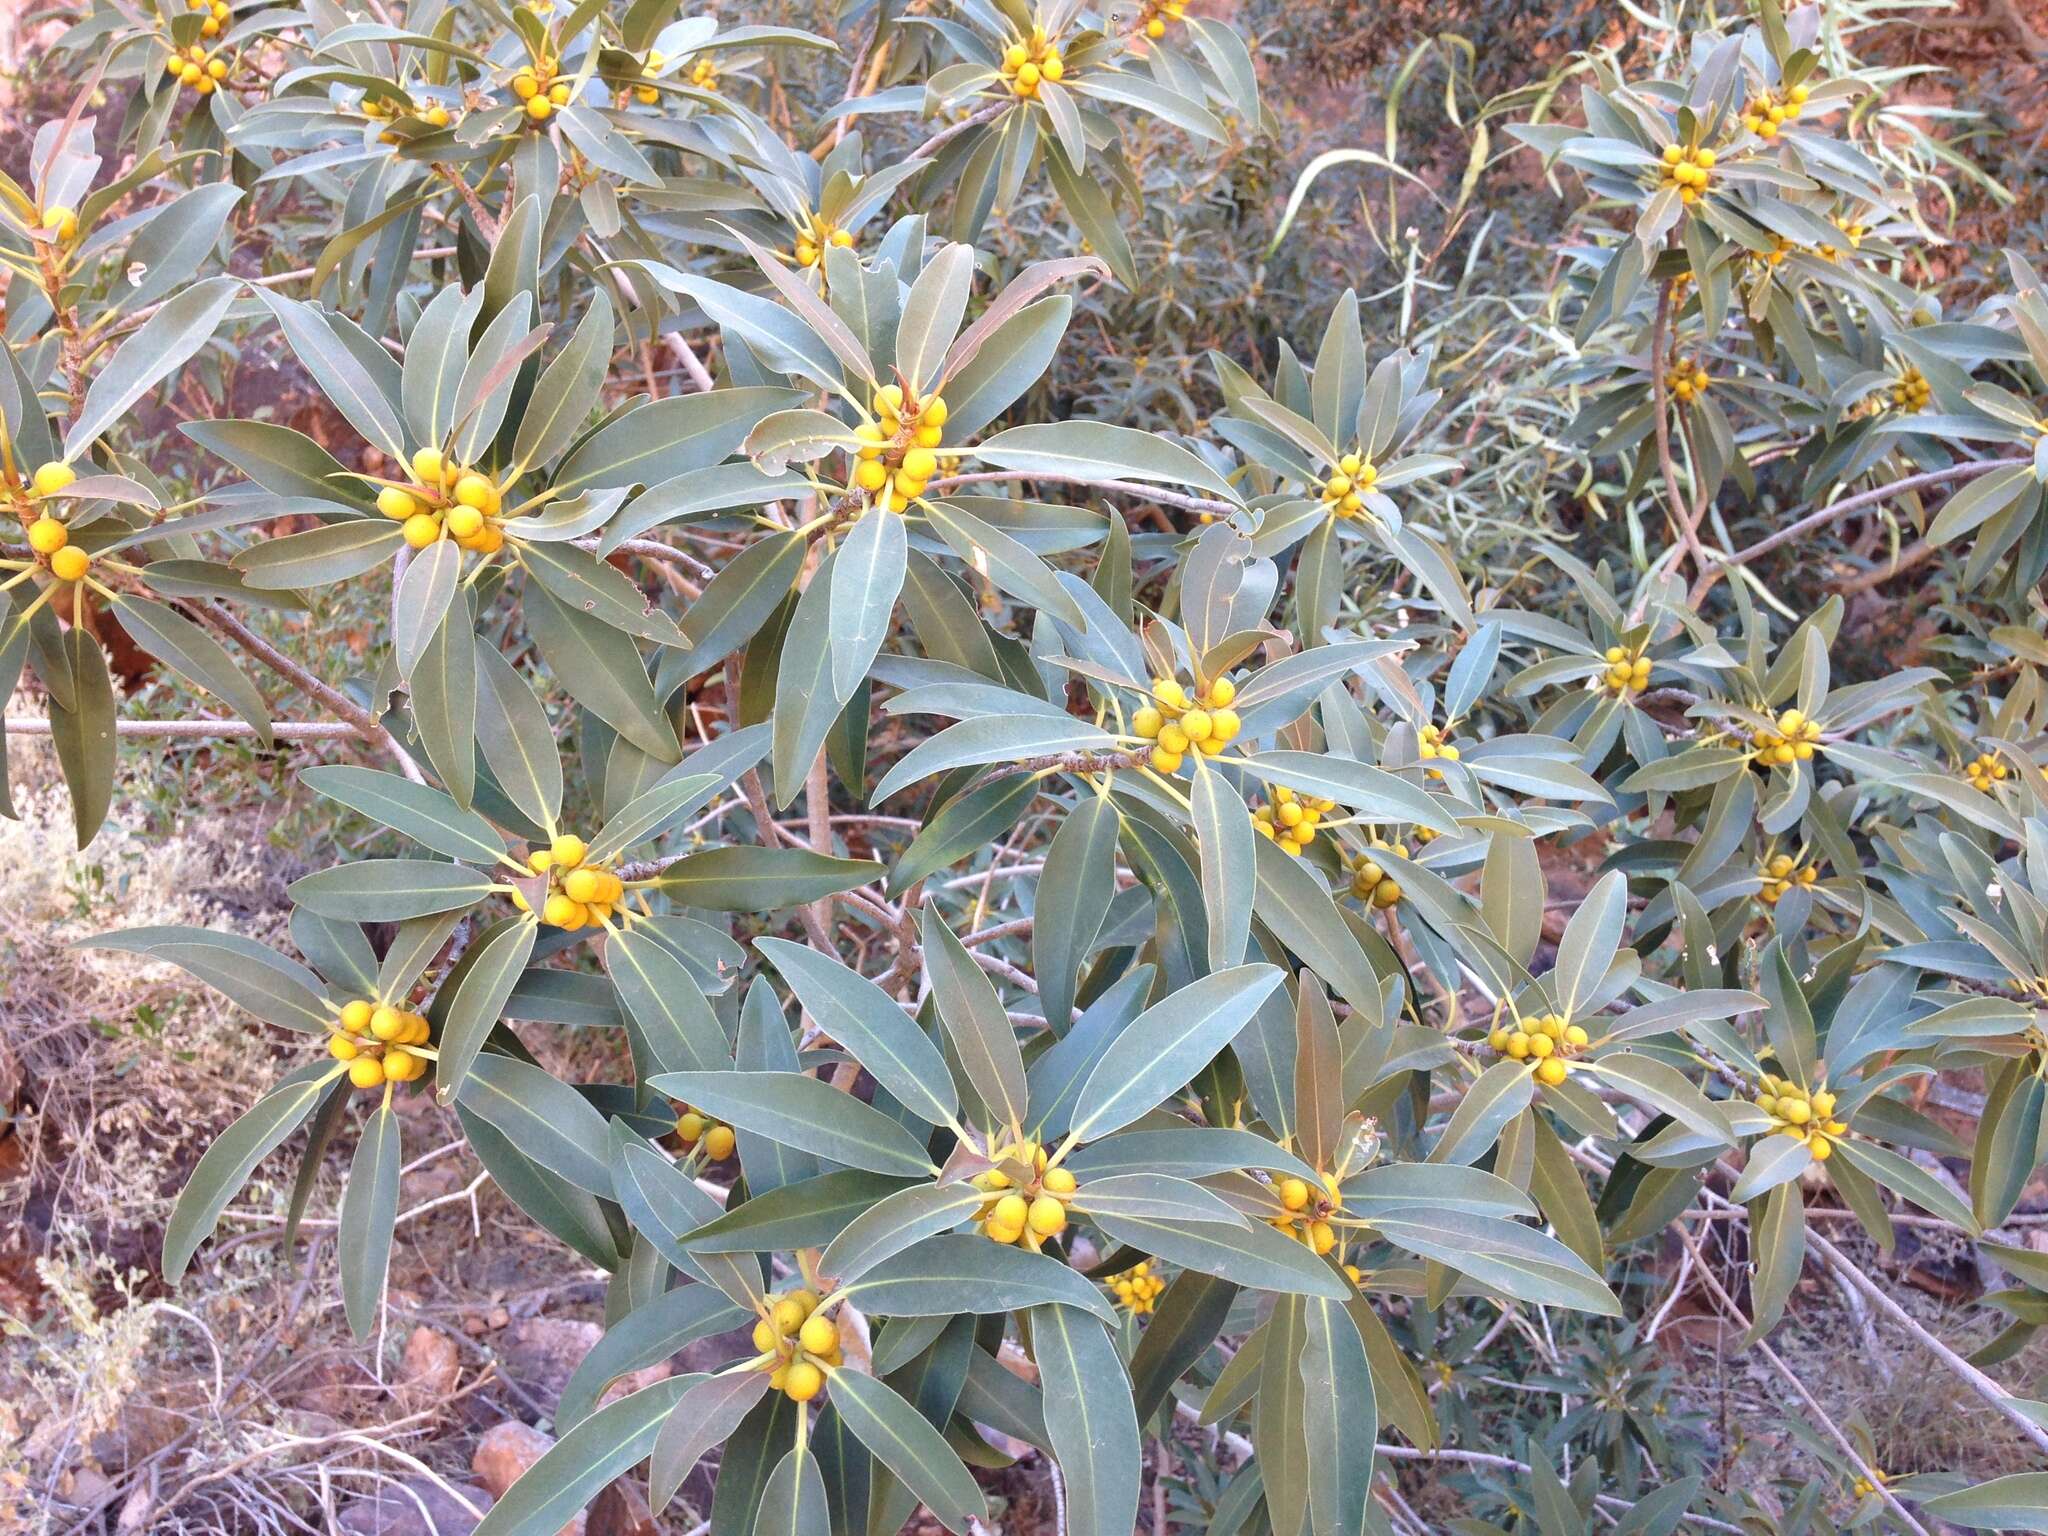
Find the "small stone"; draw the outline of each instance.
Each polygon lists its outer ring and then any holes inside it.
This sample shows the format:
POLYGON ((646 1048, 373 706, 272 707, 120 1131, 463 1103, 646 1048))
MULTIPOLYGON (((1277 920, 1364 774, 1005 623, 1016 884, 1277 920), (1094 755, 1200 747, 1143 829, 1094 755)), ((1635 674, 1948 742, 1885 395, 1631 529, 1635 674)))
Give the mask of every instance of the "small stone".
POLYGON ((444 1398, 453 1392, 459 1383, 460 1371, 458 1346, 453 1339, 434 1329, 419 1325, 408 1337, 400 1367, 399 1389, 427 1402, 444 1398))
POLYGON ((484 1488, 471 1484, 439 1485, 421 1478, 379 1487, 373 1492, 350 1501, 336 1518, 336 1529, 348 1536, 468 1536, 493 1500, 484 1488), (477 1513, 463 1507, 465 1500, 477 1513))
MULTIPOLYGON (((511 1420, 496 1425, 482 1434, 472 1459, 472 1472, 493 1497, 499 1497, 554 1444, 553 1437, 523 1422, 511 1420)), ((584 1536, 585 1514, 580 1512, 562 1531, 561 1536, 584 1536)))
POLYGON ((520 1388, 527 1398, 552 1413, 563 1389, 578 1364, 603 1337, 602 1327, 594 1322, 560 1318, 524 1318, 512 1324, 496 1342, 502 1373, 520 1388))

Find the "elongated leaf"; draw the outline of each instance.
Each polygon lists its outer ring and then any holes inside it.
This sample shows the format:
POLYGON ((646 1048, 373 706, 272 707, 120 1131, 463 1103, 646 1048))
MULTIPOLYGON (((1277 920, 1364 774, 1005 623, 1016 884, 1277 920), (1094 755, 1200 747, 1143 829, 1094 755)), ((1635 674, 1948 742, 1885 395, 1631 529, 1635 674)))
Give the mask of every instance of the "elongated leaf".
POLYGON ((926 1153, 897 1120, 813 1077, 783 1072, 712 1072, 667 1073, 649 1079, 649 1088, 688 1103, 714 1118, 782 1141, 825 1160, 851 1168, 910 1177, 930 1176, 938 1171, 926 1153))
POLYGON ((597 1410, 561 1437, 492 1505, 475 1529, 482 1536, 556 1536, 607 1484, 648 1457, 662 1426, 691 1387, 706 1378, 690 1375, 667 1379, 632 1393, 597 1410))
POLYGON ((459 1087, 461 1104, 494 1126, 525 1155, 579 1188, 606 1199, 613 1194, 608 1136, 603 1118, 575 1089, 542 1069, 510 1057, 484 1052, 473 1060, 459 1087))
POLYGON ((402 1150, 398 1119, 387 1101, 365 1124, 352 1164, 338 1215, 338 1247, 345 1312, 353 1335, 360 1342, 372 1332, 384 1290, 398 1206, 402 1150))
POLYGON ((295 1076, 270 1091, 223 1132, 207 1148, 176 1201, 164 1231, 163 1270, 167 1283, 176 1284, 197 1248, 212 1233, 220 1217, 258 1163, 291 1134, 319 1100, 328 1083, 340 1072, 338 1068, 328 1072, 295 1076))
POLYGON ((1077 1140, 1090 1140, 1110 1134, 1141 1117, 1196 1074, 1235 1037, 1283 978, 1275 966, 1254 964, 1216 973, 1190 984, 1144 1012, 1110 1042, 1079 1092, 1070 1133, 1077 1140))
POLYGON ((698 984, 685 965, 643 927, 619 928, 607 934, 603 948, 604 965, 656 1071, 719 1070, 729 1065, 731 1059, 725 1035, 698 984))
POLYGON ((890 1317, 950 1316, 965 1311, 987 1316, 1042 1304, 1061 1304, 1086 1311, 1112 1323, 1116 1314, 1100 1290, 1079 1273, 1054 1259, 1013 1246, 994 1243, 979 1235, 947 1234, 929 1238, 873 1267, 859 1280, 846 1287, 846 1294, 866 1314, 890 1317))
POLYGON ((352 765, 326 765, 303 770, 299 778, 311 789, 409 837, 436 852, 490 867, 508 852, 504 840, 482 816, 462 808, 446 793, 411 781, 399 775, 352 765))
POLYGON ((950 1124, 959 1109, 958 1098, 942 1052, 893 998, 836 959, 789 941, 762 938, 755 945, 773 965, 826 1036, 844 1046, 904 1106, 933 1125, 950 1124))
POLYGON ((461 865, 424 860, 380 859, 341 865, 303 877, 287 889, 292 899, 330 918, 370 922, 396 921, 469 907, 492 892, 492 878, 461 865))
POLYGON ((236 278, 216 277, 192 286, 168 301, 135 332, 128 337, 92 381, 78 416, 65 436, 64 461, 76 461, 107 428, 124 416, 167 376, 188 361, 209 340, 243 286, 236 278))
POLYGON ((871 862, 833 858, 804 849, 729 847, 692 854, 663 869, 656 884, 679 905, 720 911, 768 912, 802 904, 862 885, 882 875, 882 866, 871 862))
POLYGON ((978 1210, 989 1196, 969 1182, 935 1185, 918 1185, 893 1193, 863 1211, 834 1238, 819 1260, 819 1273, 842 1285, 850 1284, 877 1265, 920 1242, 959 1225, 978 1210))
POLYGON ((978 1486, 946 1439, 908 1402, 877 1379, 842 1367, 827 1373, 832 1404, 855 1436, 956 1536, 965 1536, 968 1521, 986 1518, 986 1507, 978 1486))
POLYGON ((272 738, 267 707, 259 690, 242 674, 225 648, 201 627, 166 606, 127 594, 117 594, 111 605, 125 627, 144 648, 168 664, 196 686, 215 695, 258 730, 258 738, 268 745, 272 738))
POLYGON ((1014 1132, 1021 1133, 1029 1116, 1026 1070, 1016 1036, 994 987, 934 908, 927 905, 921 917, 924 958, 941 1019, 968 1080, 989 1110, 1014 1132))
POLYGON ((1135 1528, 1142 1473, 1140 1432, 1125 1365, 1099 1320, 1065 1307, 1039 1307, 1030 1312, 1033 1352, 1040 1371, 1046 1428, 1066 1484, 1067 1517, 1072 1529, 1114 1533, 1135 1528))

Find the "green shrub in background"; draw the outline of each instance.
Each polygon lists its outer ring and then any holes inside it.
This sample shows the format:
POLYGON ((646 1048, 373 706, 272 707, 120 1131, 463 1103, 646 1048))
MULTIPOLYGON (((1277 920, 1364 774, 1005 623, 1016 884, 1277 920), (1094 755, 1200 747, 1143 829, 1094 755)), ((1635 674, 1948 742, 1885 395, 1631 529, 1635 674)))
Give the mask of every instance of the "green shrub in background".
MULTIPOLYGON (((978 1425, 1047 1457, 1065 1530, 1114 1536, 1136 1527, 1147 1444, 1184 1418, 1248 1441, 1256 1459, 1191 1472, 1173 1518, 1219 1533, 1410 1531, 1420 1522, 1381 1478, 1405 1459, 1463 1455, 1518 1480, 1499 1508, 1544 1531, 1765 1528, 1760 1491, 1680 1475, 1636 1329, 1584 1335, 1582 1375, 1619 1381, 1574 1469, 1443 1445, 1475 1426, 1423 1320, 1653 1312, 1632 1245, 1740 1220, 1756 1262, 1741 1297, 1699 1265, 1716 1302, 1760 1342, 1811 1260, 1891 1314, 2039 1450, 2048 1410, 1986 1377, 2048 1314, 2048 1260, 1997 1236, 2044 1152, 2048 910, 2039 586, 2048 569, 2048 294, 2019 251, 1995 294, 1950 303, 1927 272, 1928 187, 1955 162, 1846 50, 1856 28, 1811 9, 1654 27, 1628 58, 1575 54, 1553 79, 1483 101, 1470 42, 1418 47, 1393 81, 1384 146, 1320 155, 1292 182, 1243 36, 1176 3, 849 5, 827 38, 767 6, 730 25, 653 1, 138 11, 101 0, 62 39, 79 106, 36 130, 27 182, 2 184, 7 292, 3 682, 36 679, 85 843, 118 791, 125 717, 97 637, 106 619, 233 716, 159 728, 335 757, 300 780, 390 846, 294 884, 293 957, 217 930, 143 928, 100 940, 171 961, 302 1044, 297 1061, 206 1153, 165 1236, 175 1282, 255 1166, 304 1128, 302 1168, 354 1141, 340 1217, 343 1300, 358 1335, 375 1327, 401 1192, 397 1094, 438 1094, 499 1186, 537 1223, 611 1276, 607 1334, 563 1395, 559 1444, 486 1517, 485 1532, 553 1532, 614 1477, 646 1462, 657 1508, 720 1446, 713 1532, 894 1533, 922 1506, 961 1533, 988 1513, 971 1467, 1007 1463, 978 1425), (1907 1316, 1806 1216, 1839 1209, 1887 1249, 1897 1213, 1965 1235, 2010 1275, 2007 1331, 1972 1364, 1907 1316), (1949 594, 1921 666, 1845 658, 1844 599, 1758 574, 1881 509, 1949 594), (1490 177, 1547 180, 1579 201, 1549 266, 1514 258, 1478 191, 1490 177), (264 348, 291 361, 345 429, 326 444, 233 401, 237 363, 264 348), (632 1082, 561 1082, 520 1041, 527 1022, 625 1032, 632 1082), (359 676, 321 677, 280 640, 309 614, 378 636, 359 676), (1914 1107, 1924 1078, 1981 1072, 1983 1120, 1969 1145, 1914 1107), (1428 81, 1453 174, 1404 167, 1395 104, 1428 81), (598 1406, 613 1379, 737 1328, 733 1358, 598 1406), (1386 284, 1366 301, 1301 256, 1335 225, 1386 284)), ((2045 1526, 2048 1477, 1884 1476, 1865 1428, 1820 1416, 1793 1529, 2045 1526)))

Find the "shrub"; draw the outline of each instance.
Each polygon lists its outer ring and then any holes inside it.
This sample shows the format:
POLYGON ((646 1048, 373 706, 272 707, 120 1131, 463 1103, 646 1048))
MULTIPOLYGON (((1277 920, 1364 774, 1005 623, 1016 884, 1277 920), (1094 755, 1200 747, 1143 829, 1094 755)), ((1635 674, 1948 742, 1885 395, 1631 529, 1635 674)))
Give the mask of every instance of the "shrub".
MULTIPOLYGON (((1808 1257, 1897 1318, 2037 1448, 2042 1416, 1904 1314, 1808 1216, 1844 1212, 1884 1249, 1906 1205, 2012 1275, 1995 1365, 2044 1317, 2041 1255, 1996 1239, 2043 1154, 2048 843, 2038 587, 2048 570, 2048 294, 2020 252, 1995 291, 1951 296, 1929 264, 1929 177, 1953 160, 1849 53, 1855 22, 1761 0, 1755 18, 1568 59, 1553 78, 1482 103, 1471 45, 1416 49, 1390 90, 1442 69, 1437 189, 1378 150, 1317 159, 1271 230, 1279 297, 1215 247, 1274 187, 1278 134, 1244 37, 1177 2, 853 8, 839 44, 773 13, 735 25, 639 3, 133 11, 101 1, 59 43, 85 93, 35 134, 26 183, 2 182, 9 291, 4 480, 14 513, 0 677, 35 676, 84 844, 118 792, 121 736, 223 737, 333 758, 297 778, 383 844, 292 885, 291 953, 223 930, 152 926, 98 941, 177 964, 304 1051, 199 1161, 164 1238, 175 1283, 255 1167, 289 1141, 310 1162, 354 1141, 340 1217, 343 1302, 359 1337, 375 1327, 401 1194, 400 1094, 452 1104, 478 1160, 533 1220, 612 1277, 609 1332, 564 1394, 558 1446, 488 1514, 485 1533, 554 1531, 614 1477, 647 1462, 657 1508, 720 1446, 714 1531, 894 1532, 921 1506, 955 1532, 984 1516, 985 1426, 1050 1459, 1065 1527, 1113 1536, 1137 1525, 1146 1444, 1182 1418, 1249 1434, 1254 1463, 1193 1473, 1179 1504, 1217 1533, 1382 1530, 1375 1477, 1442 1452, 1506 1472, 1549 1532, 1623 1509, 1622 1529, 1776 1518, 1761 1489, 1669 1476, 1663 1376, 1633 1327, 1574 1334, 1574 1379, 1611 1381, 1579 1472, 1453 1448, 1413 1357, 1435 1352, 1432 1317, 1650 1311, 1626 1250, 1668 1233, 1753 1342, 1780 1323, 1808 1257), (1810 555, 1864 519, 1856 589, 1925 563, 1947 594, 1917 666, 1868 656, 1810 555), (1376 180, 1360 209, 1393 291, 1296 302, 1325 272, 1297 254, 1360 165, 1376 180), (1555 272, 1496 254, 1473 191, 1489 174, 1573 189, 1555 272), (129 719, 99 640, 114 628, 238 719, 129 719), (227 405, 232 371, 279 341, 322 404, 323 437, 227 405), (625 1031, 633 1081, 571 1084, 535 1063, 519 1024, 625 1031), (323 676, 283 636, 307 612, 368 627, 367 670, 323 676), (599 1402, 612 1380, 732 1329, 751 1331, 726 1364, 599 1402), (1970 1144, 1922 1112, 1928 1078, 1981 1072, 1985 1109, 1970 1144), (1747 1284, 1699 1251, 1700 1220, 1744 1224, 1747 1284), (300 693, 312 718, 278 724, 263 679, 300 693), (1876 557, 1879 515, 1916 542, 1876 557)), ((1802 1521, 2032 1524, 2040 1480, 1878 1467, 1869 1428, 1824 1419, 1802 1521)))

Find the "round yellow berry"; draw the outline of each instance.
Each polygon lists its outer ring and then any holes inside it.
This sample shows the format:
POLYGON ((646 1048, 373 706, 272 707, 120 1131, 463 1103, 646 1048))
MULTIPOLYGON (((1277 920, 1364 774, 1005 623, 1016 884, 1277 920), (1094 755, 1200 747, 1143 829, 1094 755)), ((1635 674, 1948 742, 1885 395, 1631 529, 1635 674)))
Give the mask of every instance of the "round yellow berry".
POLYGON ((57 495, 77 480, 77 473, 67 462, 53 461, 39 466, 31 476, 31 487, 36 496, 47 497, 57 495))
POLYGON ((1063 1168, 1056 1168, 1048 1171, 1044 1176, 1042 1182, 1045 1189, 1057 1195, 1073 1194, 1077 1188, 1077 1180, 1071 1172, 1063 1168))
POLYGON ((1065 1210, 1061 1202, 1049 1195, 1041 1195, 1029 1204, 1027 1220, 1030 1229, 1041 1238, 1055 1235, 1065 1228, 1067 1220, 1065 1210))
POLYGON ((790 1399, 799 1402, 808 1402, 817 1396, 824 1386, 824 1375, 818 1367, 807 1361, 798 1361, 788 1368, 783 1390, 790 1399))
POLYGON ((28 540, 31 547, 36 553, 43 555, 53 555, 68 543, 68 530, 65 524, 45 514, 38 517, 28 530, 28 540))
POLYGON ((385 1073, 382 1061, 374 1057, 358 1056, 349 1064, 349 1078, 353 1085, 360 1089, 371 1089, 381 1086, 385 1080, 385 1073))
POLYGON ((735 1133, 730 1127, 722 1125, 712 1126, 704 1138, 704 1145, 708 1158, 713 1162, 723 1161, 732 1156, 736 1143, 735 1133))
POLYGON ((90 565, 90 558, 85 551, 76 546, 68 545, 56 551, 49 558, 49 566, 52 573, 58 580, 75 583, 84 577, 90 565))

